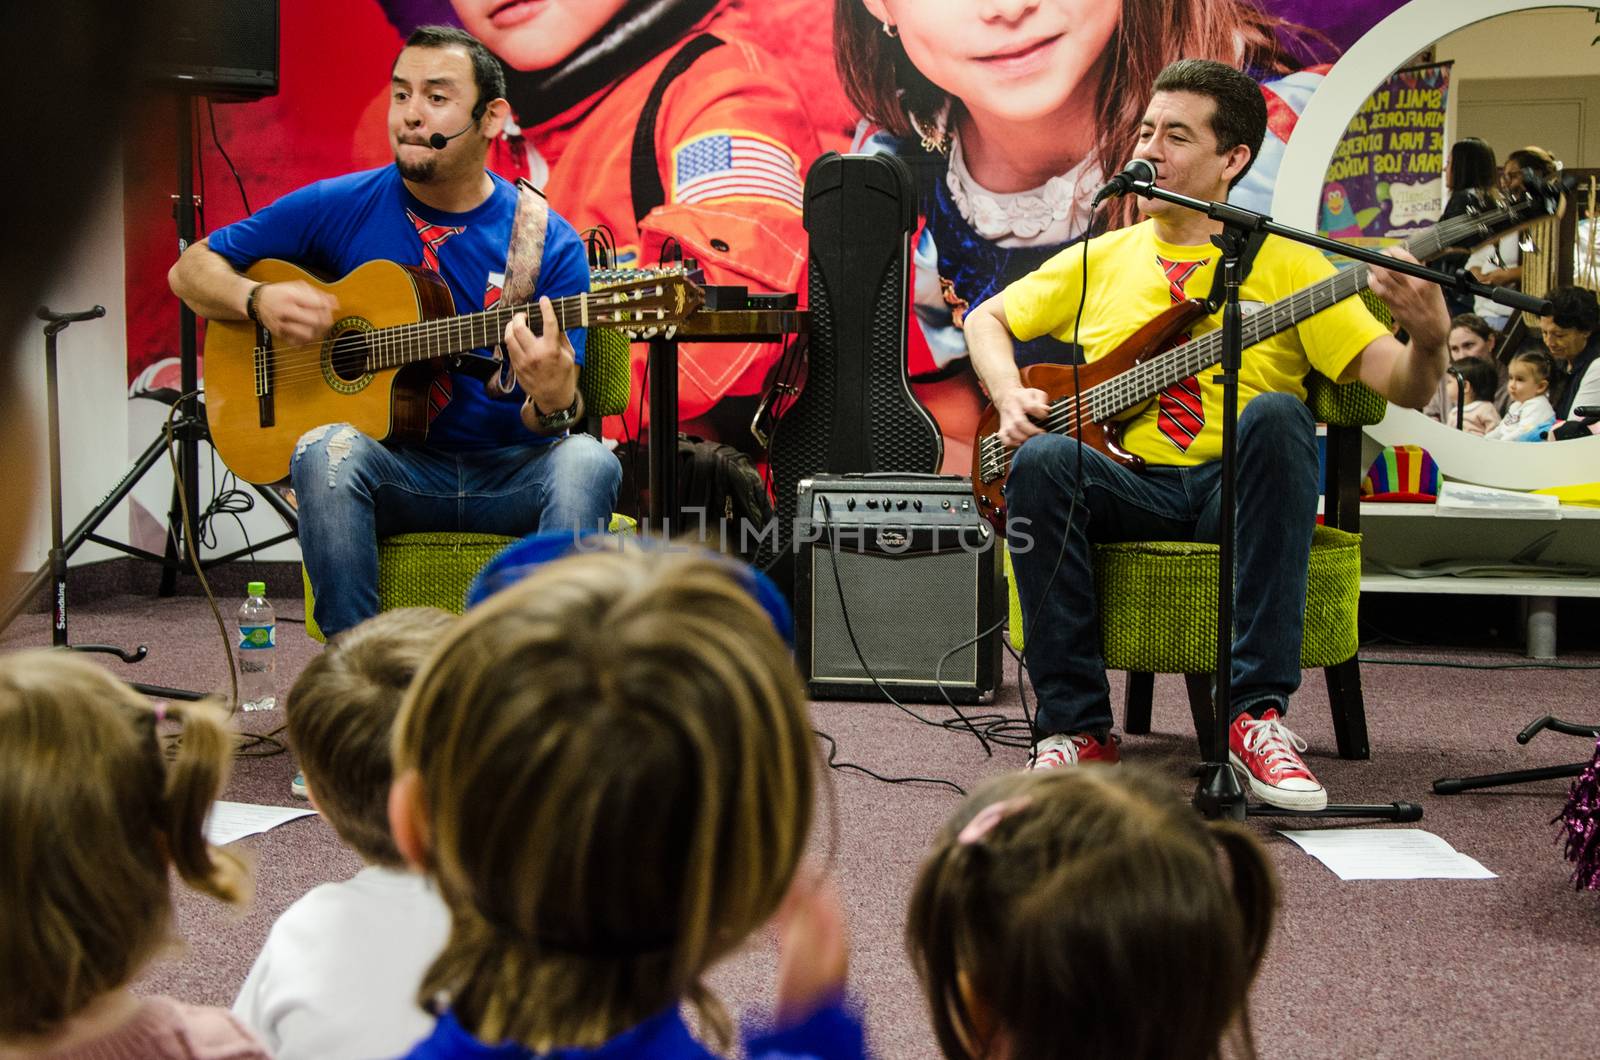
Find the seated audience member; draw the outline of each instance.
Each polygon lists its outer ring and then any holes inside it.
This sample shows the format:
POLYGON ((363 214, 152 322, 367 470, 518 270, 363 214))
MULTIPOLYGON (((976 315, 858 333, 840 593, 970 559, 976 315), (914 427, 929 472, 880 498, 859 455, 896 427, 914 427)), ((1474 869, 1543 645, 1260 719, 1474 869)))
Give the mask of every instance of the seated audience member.
POLYGON ((1600 427, 1584 423, 1574 412, 1580 408, 1600 406, 1600 304, 1594 291, 1568 285, 1553 292, 1550 298, 1553 313, 1540 319, 1541 336, 1551 356, 1564 367, 1564 384, 1558 397, 1552 401, 1555 415, 1560 422, 1550 434, 1552 440, 1584 437, 1600 427))
MULTIPOLYGON (((1492 285, 1520 288, 1522 272, 1521 250, 1524 232, 1510 231, 1474 251, 1468 258, 1466 266, 1479 281, 1492 285)), ((1528 190, 1527 178, 1543 183, 1554 181, 1560 173, 1560 165, 1550 151, 1531 145, 1508 153, 1501 174, 1501 189, 1507 196, 1518 197, 1528 190)), ((1481 295, 1474 297, 1473 308, 1496 332, 1504 330, 1512 312, 1510 308, 1481 295)))
POLYGON ((742 1055, 753 1060, 863 1057, 862 1025, 845 1005, 846 949, 841 910, 829 887, 797 880, 814 804, 814 751, 803 689, 775 620, 756 598, 755 572, 709 554, 611 549, 549 562, 468 612, 417 677, 396 724, 390 820, 399 850, 436 880, 452 916, 449 941, 424 978, 418 998, 441 1006, 437 1026, 409 1055, 420 1060, 452 1057, 701 1058, 725 1054, 732 1037, 727 1018, 703 980, 710 967, 739 948, 783 907, 776 1011, 771 1030, 744 1037, 742 1055), (692 1036, 680 1008, 692 1006, 715 1054, 692 1036))
POLYGON ((1467 357, 1456 362, 1450 367, 1451 405, 1447 408, 1444 423, 1449 426, 1457 426, 1458 418, 1456 400, 1458 391, 1461 403, 1460 428, 1470 434, 1484 435, 1499 425, 1500 417, 1493 404, 1493 397, 1498 378, 1498 372, 1493 362, 1481 357, 1467 357))
POLYGON ((268 1060, 270 1053, 224 1009, 186 1005, 164 996, 136 996, 128 986, 172 940, 171 870, 188 886, 229 903, 242 902, 250 881, 240 861, 205 840, 204 822, 226 778, 235 745, 222 711, 212 703, 170 704, 161 712, 94 663, 70 654, 38 651, 0 658, 0 867, 0 1056, 100 1060, 268 1060), (157 731, 163 717, 181 722, 181 739, 170 762, 157 731))
POLYGON ((1500 424, 1486 434, 1486 438, 1513 441, 1537 440, 1555 421, 1554 410, 1548 398, 1552 365, 1550 358, 1542 350, 1520 352, 1510 363, 1508 389, 1512 402, 1500 424))
MULTIPOLYGON (((1447 345, 1449 359, 1453 363, 1467 357, 1479 357, 1493 361, 1500 336, 1481 317, 1467 312, 1451 319, 1447 345)), ((1443 422, 1445 410, 1455 401, 1455 379, 1447 373, 1441 378, 1435 393, 1423 410, 1429 418, 1443 422)))
POLYGON ((435 1020, 416 1002, 416 990, 429 963, 440 953, 448 933, 450 914, 424 876, 409 872, 388 830, 387 805, 392 775, 390 748, 394 721, 411 678, 456 619, 442 610, 418 607, 382 612, 340 635, 307 666, 293 686, 285 707, 290 744, 299 760, 311 800, 340 836, 366 863, 352 879, 317 886, 287 909, 274 925, 235 1002, 234 1013, 255 1029, 281 1060, 358 1060, 399 1054, 429 1033, 435 1020))
POLYGON ((1231 823, 1204 823, 1163 779, 1131 770, 1097 768, 1044 771, 993 778, 971 794, 944 826, 914 885, 908 914, 907 946, 926 998, 939 1047, 949 1060, 1018 1060, 1062 1056, 1143 1060, 1210 1060, 1222 1056, 1254 1056, 1247 1000, 1273 928, 1277 888, 1264 852, 1250 833, 1231 823))

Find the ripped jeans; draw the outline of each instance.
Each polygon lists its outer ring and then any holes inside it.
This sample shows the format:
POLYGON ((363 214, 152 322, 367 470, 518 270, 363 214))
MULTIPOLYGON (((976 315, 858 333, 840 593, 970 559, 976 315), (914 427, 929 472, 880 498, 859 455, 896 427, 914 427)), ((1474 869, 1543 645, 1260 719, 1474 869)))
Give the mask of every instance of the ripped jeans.
POLYGON ((329 637, 378 613, 377 539, 401 533, 429 531, 473 532, 519 536, 539 530, 605 528, 609 523, 621 475, 620 463, 598 440, 578 433, 548 444, 520 445, 480 450, 448 451, 422 446, 391 446, 374 440, 344 423, 313 429, 302 438, 291 462, 291 477, 299 505, 299 536, 304 564, 315 592, 315 620, 329 637))

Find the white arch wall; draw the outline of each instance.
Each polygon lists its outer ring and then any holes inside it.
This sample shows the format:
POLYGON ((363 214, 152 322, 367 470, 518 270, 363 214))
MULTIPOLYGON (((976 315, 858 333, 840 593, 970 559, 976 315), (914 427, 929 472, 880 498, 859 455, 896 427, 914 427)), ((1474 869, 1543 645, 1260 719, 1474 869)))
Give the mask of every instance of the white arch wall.
MULTIPOLYGON (((1545 8, 1595 9, 1593 0, 1587 3, 1564 0, 1412 0, 1382 21, 1348 49, 1331 70, 1306 107, 1288 143, 1278 175, 1272 206, 1273 217, 1288 225, 1315 230, 1320 194, 1329 160, 1351 117, 1386 76, 1415 54, 1452 32, 1484 20, 1509 13, 1545 8)), ((1538 76, 1537 55, 1527 55, 1528 76, 1538 76)), ((1597 54, 1596 72, 1600 74, 1600 54, 1597 54)))

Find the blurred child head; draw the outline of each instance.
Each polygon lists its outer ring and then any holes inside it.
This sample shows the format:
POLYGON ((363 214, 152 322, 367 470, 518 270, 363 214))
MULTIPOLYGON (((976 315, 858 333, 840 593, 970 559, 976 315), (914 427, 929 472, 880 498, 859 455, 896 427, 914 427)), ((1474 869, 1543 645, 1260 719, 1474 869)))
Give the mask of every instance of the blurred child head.
POLYGON ((1480 400, 1494 401, 1499 382, 1498 369, 1492 361, 1482 357, 1465 357, 1454 362, 1452 368, 1459 373, 1466 385, 1462 396, 1464 405, 1480 400))
POLYGON ((1264 853, 1250 834, 1232 824, 1205 824, 1161 779, 1135 771, 1085 768, 996 777, 969 795, 940 833, 913 889, 907 925, 908 948, 930 1006, 936 1037, 946 1058, 1006 1060, 1061 1055, 1061 1034, 1071 1034, 1075 1058, 1209 1059, 1220 1055, 1223 1038, 1236 1034, 1243 1055, 1253 1055, 1246 999, 1271 933, 1277 889, 1264 853))
POLYGON ((1451 362, 1472 356, 1487 358, 1493 353, 1498 338, 1497 334, 1482 317, 1471 313, 1464 313, 1453 317, 1448 335, 1448 351, 1451 362))
POLYGON ((727 1039, 727 1021, 700 977, 775 912, 788 888, 805 845, 812 812, 812 748, 802 689, 786 645, 732 563, 711 554, 605 551, 553 561, 471 611, 415 680, 396 726, 391 821, 401 852, 433 874, 452 913, 451 939, 421 985, 425 1003, 443 996, 463 1028, 483 1042, 514 1040, 541 1052, 554 1046, 593 1047, 684 999, 696 1006, 714 1038, 727 1039))
POLYGON ((1523 402, 1548 393, 1553 365, 1549 356, 1541 350, 1525 350, 1517 355, 1510 363, 1507 390, 1512 401, 1523 402))
POLYGON ((49 1035, 99 997, 127 984, 170 938, 169 867, 195 889, 229 902, 242 901, 249 880, 241 863, 230 853, 212 848, 204 839, 203 824, 225 780, 235 746, 222 710, 209 702, 166 706, 165 717, 183 722, 175 758, 169 761, 157 737, 158 714, 149 702, 93 663, 66 653, 38 651, 0 657, 0 911, 0 1038, 49 1035))
POLYGON ((391 867, 405 867, 389 830, 387 807, 392 778, 391 751, 394 724, 404 693, 424 661, 443 638, 456 616, 435 608, 413 607, 384 612, 335 637, 324 651, 308 664, 291 690, 284 710, 289 738, 317 807, 342 839, 369 863, 391 867))

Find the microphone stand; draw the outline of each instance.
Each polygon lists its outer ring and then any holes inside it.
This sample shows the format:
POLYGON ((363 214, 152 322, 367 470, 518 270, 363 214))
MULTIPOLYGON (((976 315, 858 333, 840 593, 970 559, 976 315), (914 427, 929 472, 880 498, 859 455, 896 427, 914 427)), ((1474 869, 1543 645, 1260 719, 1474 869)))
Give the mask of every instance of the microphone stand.
POLYGON ((1355 818, 1410 822, 1422 819, 1422 807, 1404 802, 1374 805, 1330 805, 1319 811, 1299 811, 1249 803, 1227 756, 1232 694, 1231 681, 1235 571, 1235 502, 1238 384, 1242 353, 1242 312, 1239 299, 1241 259, 1251 234, 1265 232, 1374 265, 1411 275, 1460 292, 1486 296, 1497 302, 1544 315, 1549 303, 1509 289, 1483 284, 1463 268, 1452 275, 1276 223, 1269 216, 1224 203, 1196 199, 1154 186, 1153 180, 1133 178, 1128 181, 1131 192, 1195 210, 1223 224, 1223 231, 1211 239, 1221 249, 1226 298, 1224 305, 1221 374, 1213 379, 1222 384, 1222 438, 1216 686, 1213 702, 1215 730, 1210 750, 1217 761, 1206 761, 1192 802, 1206 818, 1242 821, 1249 816, 1284 818, 1355 818))
POLYGON ((1465 377, 1460 371, 1452 367, 1446 371, 1454 378, 1457 391, 1456 421, 1455 426, 1458 431, 1464 430, 1464 401, 1465 377))

